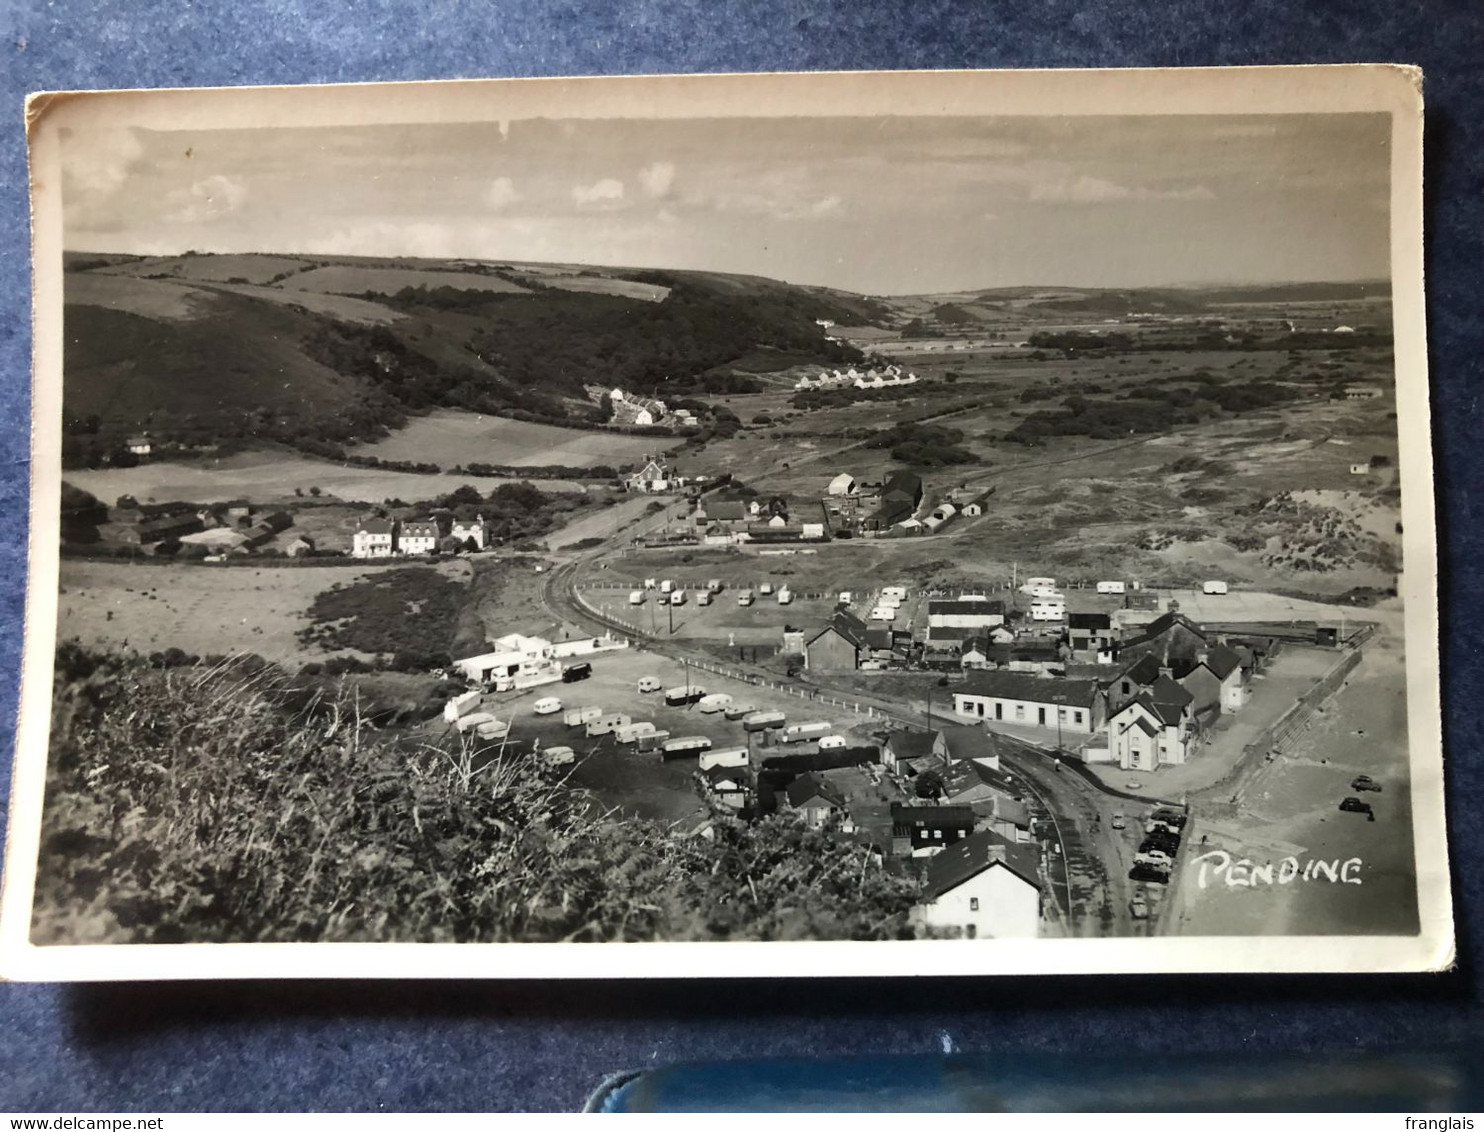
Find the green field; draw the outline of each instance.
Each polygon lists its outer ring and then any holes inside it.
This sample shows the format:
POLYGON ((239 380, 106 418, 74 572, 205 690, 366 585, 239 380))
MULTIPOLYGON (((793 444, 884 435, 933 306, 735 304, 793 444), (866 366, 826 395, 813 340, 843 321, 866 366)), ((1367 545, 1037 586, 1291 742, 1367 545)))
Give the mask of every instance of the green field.
POLYGON ((357 447, 352 453, 387 460, 431 461, 446 467, 476 463, 516 466, 556 466, 583 467, 632 463, 678 445, 680 438, 630 436, 615 432, 571 429, 441 408, 417 418, 385 439, 357 447))
MULTIPOLYGON (((389 498, 418 501, 449 493, 470 482, 485 493, 506 480, 482 479, 447 474, 424 475, 373 468, 349 467, 279 452, 247 452, 213 461, 194 464, 167 462, 145 463, 136 467, 67 471, 67 480, 107 503, 126 493, 142 501, 185 500, 204 503, 243 498, 262 504, 295 500, 295 489, 320 488, 323 494, 343 500, 380 503, 389 498)), ((585 485, 574 481, 538 479, 530 482, 545 491, 584 491, 585 485)))

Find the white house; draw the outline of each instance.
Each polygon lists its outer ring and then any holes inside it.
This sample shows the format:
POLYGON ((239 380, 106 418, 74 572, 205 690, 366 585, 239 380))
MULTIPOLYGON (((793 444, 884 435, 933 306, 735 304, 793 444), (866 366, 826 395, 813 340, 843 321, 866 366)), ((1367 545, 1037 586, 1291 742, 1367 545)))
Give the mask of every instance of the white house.
POLYGON ((1124 770, 1154 770, 1165 765, 1180 765, 1186 761, 1190 738, 1188 722, 1182 709, 1176 705, 1155 702, 1146 695, 1140 695, 1129 701, 1110 716, 1108 723, 1110 757, 1124 770))
POLYGON ((436 549, 440 538, 437 522, 430 521, 409 521, 401 525, 398 543, 398 553, 409 556, 432 554, 436 549))
POLYGON ((846 496, 859 494, 859 486, 855 478, 849 474, 841 472, 830 481, 828 488, 828 496, 846 496))
POLYGON ((1105 709, 1104 696, 1096 681, 1059 678, 1000 670, 972 673, 954 694, 954 711, 960 718, 1051 728, 1078 735, 1090 735, 1101 729, 1105 709))
POLYGON ((148 433, 128 437, 126 444, 127 450, 136 456, 149 456, 152 451, 152 442, 148 433))
POLYGON ((352 544, 352 556, 358 558, 371 558, 390 557, 397 553, 399 525, 395 520, 380 518, 371 518, 362 522, 353 535, 352 544))
POLYGON ((450 535, 461 542, 467 543, 472 540, 477 549, 484 549, 487 543, 487 526, 481 514, 471 521, 454 520, 451 526, 450 535))
POLYGON ((988 829, 963 838, 934 856, 928 866, 925 891, 913 914, 914 923, 937 934, 964 939, 991 938, 1036 938, 1040 931, 1042 890, 1038 867, 1038 852, 1033 844, 1013 844, 988 829))
POLYGON ((648 457, 645 464, 637 471, 625 478, 626 490, 647 493, 663 492, 669 489, 672 475, 662 461, 648 457))

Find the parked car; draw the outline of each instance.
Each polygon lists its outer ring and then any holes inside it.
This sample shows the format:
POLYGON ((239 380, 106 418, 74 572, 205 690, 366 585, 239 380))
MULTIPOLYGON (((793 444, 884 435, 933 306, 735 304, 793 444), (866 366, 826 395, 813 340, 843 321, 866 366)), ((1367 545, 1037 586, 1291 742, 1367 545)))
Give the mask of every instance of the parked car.
POLYGON ((1344 799, 1339 805, 1339 811, 1346 812, 1365 813, 1370 821, 1375 821, 1373 809, 1370 804, 1352 796, 1344 799))
POLYGON ((1172 857, 1178 852, 1179 839, 1166 834, 1157 833, 1148 836, 1142 840, 1139 846, 1139 852, 1162 852, 1172 857))
POLYGON ((1159 868, 1149 864, 1141 863, 1136 863, 1131 869, 1128 875, 1132 880, 1165 884, 1169 882, 1170 876, 1168 868, 1159 868))
POLYGON ((1130 902, 1130 912, 1133 919, 1138 920, 1146 920, 1149 916, 1149 911, 1148 904, 1142 896, 1136 896, 1130 902))
POLYGON ((1351 781, 1350 787, 1353 790, 1364 792, 1368 791, 1381 792, 1383 787, 1368 775, 1360 775, 1351 781))
POLYGON ((1127 822, 1124 814, 1120 813, 1115 813, 1112 818, 1110 824, 1112 829, 1117 830, 1124 830, 1127 826, 1127 822))
POLYGON ((565 666, 562 673, 562 681, 568 683, 578 682, 590 678, 592 674, 592 664, 585 662, 565 666))
POLYGON ((1183 830, 1188 821, 1188 816, 1179 811, 1164 806, 1153 811, 1150 815, 1150 819, 1172 827, 1177 830, 1183 830))
POLYGON ((647 676, 640 679, 637 686, 639 693, 650 693, 658 691, 662 689, 662 683, 658 678, 651 676, 647 676))
POLYGON ((540 715, 554 714, 562 710, 562 701, 555 697, 546 697, 535 702, 532 709, 535 714, 540 715))

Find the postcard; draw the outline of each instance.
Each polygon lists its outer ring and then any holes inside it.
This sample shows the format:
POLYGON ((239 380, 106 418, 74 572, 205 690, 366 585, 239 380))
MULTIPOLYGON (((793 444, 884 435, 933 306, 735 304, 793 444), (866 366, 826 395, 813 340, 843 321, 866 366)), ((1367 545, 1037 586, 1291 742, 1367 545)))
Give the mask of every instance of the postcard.
POLYGON ((28 103, 35 277, 31 547, 23 683, 0 911, 0 974, 13 979, 85 980, 226 977, 711 977, 1444 970, 1454 953, 1443 801, 1436 548, 1423 303, 1420 72, 1400 65, 1169 70, 678 76, 38 94, 28 103))

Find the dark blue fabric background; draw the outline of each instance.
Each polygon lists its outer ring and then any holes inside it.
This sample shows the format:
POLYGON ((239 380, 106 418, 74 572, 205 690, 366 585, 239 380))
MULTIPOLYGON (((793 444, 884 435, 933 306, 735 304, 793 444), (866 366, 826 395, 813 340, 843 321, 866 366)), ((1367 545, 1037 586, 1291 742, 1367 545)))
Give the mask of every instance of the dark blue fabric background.
POLYGON ((1445 734, 1461 967, 1445 976, 1360 978, 912 979, 851 986, 821 977, 724 985, 250 984, 99 987, 0 986, 0 1110, 574 1109, 608 1071, 703 1058, 979 1050, 1013 1059, 1018 1050, 1118 1052, 1161 1060, 1184 1051, 1418 1048, 1484 1034, 1479 971, 1481 818, 1484 778, 1479 769, 1480 622, 1479 525, 1472 487, 1479 475, 1484 102, 1481 98, 1484 4, 1453 2, 1250 0, 988 3, 777 0, 731 4, 693 0, 533 4, 298 0, 9 0, 0 22, 0 454, 0 750, 9 751, 21 641, 28 453, 29 284, 22 99, 31 90, 615 73, 905 68, 1147 66, 1369 61, 1418 63, 1426 70, 1428 296, 1441 534, 1445 734))

